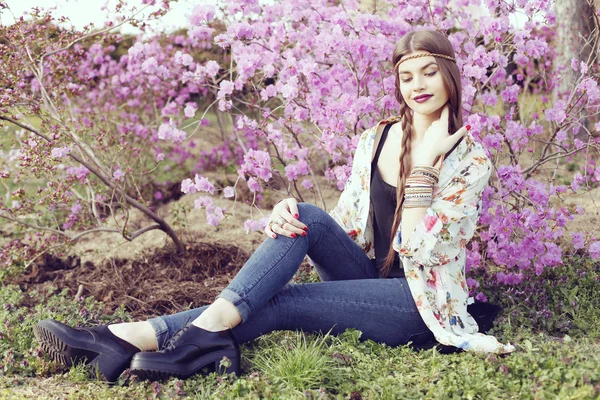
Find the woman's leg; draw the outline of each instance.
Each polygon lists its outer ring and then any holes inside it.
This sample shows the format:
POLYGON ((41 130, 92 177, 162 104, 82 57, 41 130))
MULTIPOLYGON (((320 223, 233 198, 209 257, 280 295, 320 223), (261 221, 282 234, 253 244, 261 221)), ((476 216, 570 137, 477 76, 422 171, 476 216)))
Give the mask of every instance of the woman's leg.
POLYGON ((362 250, 331 217, 328 213, 316 206, 308 203, 298 203, 299 220, 309 227, 307 235, 294 238, 279 236, 275 239, 267 237, 247 261, 226 289, 221 293, 213 304, 194 310, 189 310, 170 320, 170 331, 166 328, 159 318, 154 320, 154 329, 159 343, 154 342, 147 322, 111 325, 110 329, 117 336, 132 343, 136 343, 145 350, 154 350, 156 345, 160 349, 174 328, 176 332, 188 323, 193 323, 201 328, 211 331, 217 331, 237 326, 241 322, 249 318, 250 314, 268 301, 286 284, 290 281, 307 254, 316 264, 316 270, 322 281, 339 280, 368 279, 378 278, 378 272, 371 261, 362 250))
POLYGON ((317 264, 316 269, 323 281, 336 280, 369 279, 378 278, 378 272, 366 255, 328 213, 314 205, 306 203, 298 204, 299 220, 308 226, 307 236, 299 236, 295 238, 279 236, 275 239, 268 237, 251 256, 229 285, 222 291, 217 300, 192 324, 210 331, 217 331, 231 328, 248 319, 253 312, 260 308, 286 284, 290 281, 307 254, 317 264))
MULTIPOLYGON (((317 270, 323 279, 370 279, 379 277, 377 272, 370 260, 333 219, 323 210, 311 204, 302 203, 298 204, 299 218, 308 228, 308 235, 291 238, 281 236, 276 239, 267 238, 245 264, 228 287, 218 296, 220 300, 202 311, 207 311, 209 327, 233 327, 250 318, 251 314, 260 309, 291 279, 307 254, 318 264, 317 270), (214 313, 216 305, 229 313, 214 313)), ((115 325, 98 332, 92 332, 93 328, 77 330, 63 325, 55 321, 43 321, 39 324, 38 340, 56 355, 57 360, 67 357, 93 359, 93 363, 106 357, 125 346, 128 350, 121 356, 124 363, 137 346, 146 350, 158 347, 159 343, 154 342, 149 334, 149 325, 155 328, 151 323, 138 323, 127 325, 115 325), (98 347, 97 340, 102 340, 102 346, 98 347), (128 343, 120 344, 118 340, 123 340, 128 343), (135 347, 128 347, 131 342, 135 347)), ((102 368, 107 376, 119 373, 120 363, 118 368, 102 368)), ((227 341, 226 334, 216 334, 212 336, 227 341)))
MULTIPOLYGON (((429 331, 418 312, 405 278, 394 279, 363 279, 302 284, 288 284, 257 310, 246 320, 231 330, 240 343, 244 343, 275 330, 302 330, 306 332, 328 332, 332 327, 334 336, 349 328, 354 328, 363 332, 361 340, 369 339, 393 346, 405 344, 429 331)), ((200 316, 209 306, 205 306, 168 316, 153 318, 147 322, 154 327, 158 344, 160 348, 186 323, 200 316)))

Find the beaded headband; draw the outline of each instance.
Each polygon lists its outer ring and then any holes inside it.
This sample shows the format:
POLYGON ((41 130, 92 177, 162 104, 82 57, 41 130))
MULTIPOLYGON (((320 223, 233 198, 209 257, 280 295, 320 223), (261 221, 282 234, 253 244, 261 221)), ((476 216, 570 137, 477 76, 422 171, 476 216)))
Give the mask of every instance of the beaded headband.
POLYGON ((446 55, 434 53, 422 53, 424 54, 420 54, 402 58, 402 59, 397 62, 394 68, 395 69, 403 62, 410 59, 428 56, 431 56, 444 58, 454 62, 456 62, 456 60, 452 57, 446 55))

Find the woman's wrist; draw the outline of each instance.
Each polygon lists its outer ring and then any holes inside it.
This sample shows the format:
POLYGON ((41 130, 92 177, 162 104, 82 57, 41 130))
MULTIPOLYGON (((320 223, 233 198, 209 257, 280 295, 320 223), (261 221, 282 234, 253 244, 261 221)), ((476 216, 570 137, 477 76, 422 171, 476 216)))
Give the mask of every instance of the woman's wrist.
POLYGON ((415 166, 426 166, 433 167, 436 156, 433 156, 429 155, 427 156, 422 156, 418 158, 415 162, 415 166))
POLYGON ((426 208, 430 206, 432 202, 434 184, 437 184, 439 177, 439 170, 431 166, 423 165, 415 165, 412 169, 410 175, 407 179, 405 185, 403 208, 426 208))

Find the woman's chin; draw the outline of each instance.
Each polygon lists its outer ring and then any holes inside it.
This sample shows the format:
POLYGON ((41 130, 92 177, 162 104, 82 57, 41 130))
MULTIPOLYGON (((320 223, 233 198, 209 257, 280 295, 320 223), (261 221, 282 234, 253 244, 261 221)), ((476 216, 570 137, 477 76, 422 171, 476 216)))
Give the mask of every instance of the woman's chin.
POLYGON ((418 115, 427 116, 435 116, 440 111, 441 107, 439 108, 434 110, 428 109, 422 110, 424 109, 412 109, 413 111, 413 115, 420 114, 418 115))

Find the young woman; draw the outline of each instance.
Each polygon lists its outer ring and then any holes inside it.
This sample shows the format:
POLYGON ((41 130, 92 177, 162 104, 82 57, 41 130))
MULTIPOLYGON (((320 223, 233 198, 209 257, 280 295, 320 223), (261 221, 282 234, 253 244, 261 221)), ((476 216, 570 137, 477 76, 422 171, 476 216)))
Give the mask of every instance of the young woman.
POLYGON ((209 365, 220 371, 239 373, 239 345, 274 330, 299 330, 339 334, 349 327, 362 331, 362 340, 369 339, 393 346, 434 341, 458 350, 501 353, 514 351, 513 345, 500 343, 493 337, 478 332, 479 326, 467 309, 468 291, 465 279, 465 246, 474 234, 480 210, 482 192, 490 177, 492 165, 481 146, 468 132, 470 126, 462 127, 461 81, 452 46, 443 33, 424 30, 409 33, 398 42, 394 51, 395 95, 400 105, 399 116, 382 121, 362 134, 356 150, 351 174, 336 206, 329 214, 314 205, 287 199, 275 205, 266 232, 268 236, 235 277, 211 305, 145 321, 87 328, 72 328, 53 320, 40 321, 34 329, 43 349, 55 360, 68 365, 81 360, 91 363, 108 381, 114 381, 127 367, 140 378, 189 377, 209 365), (323 282, 304 284, 288 284, 306 255, 323 282))

